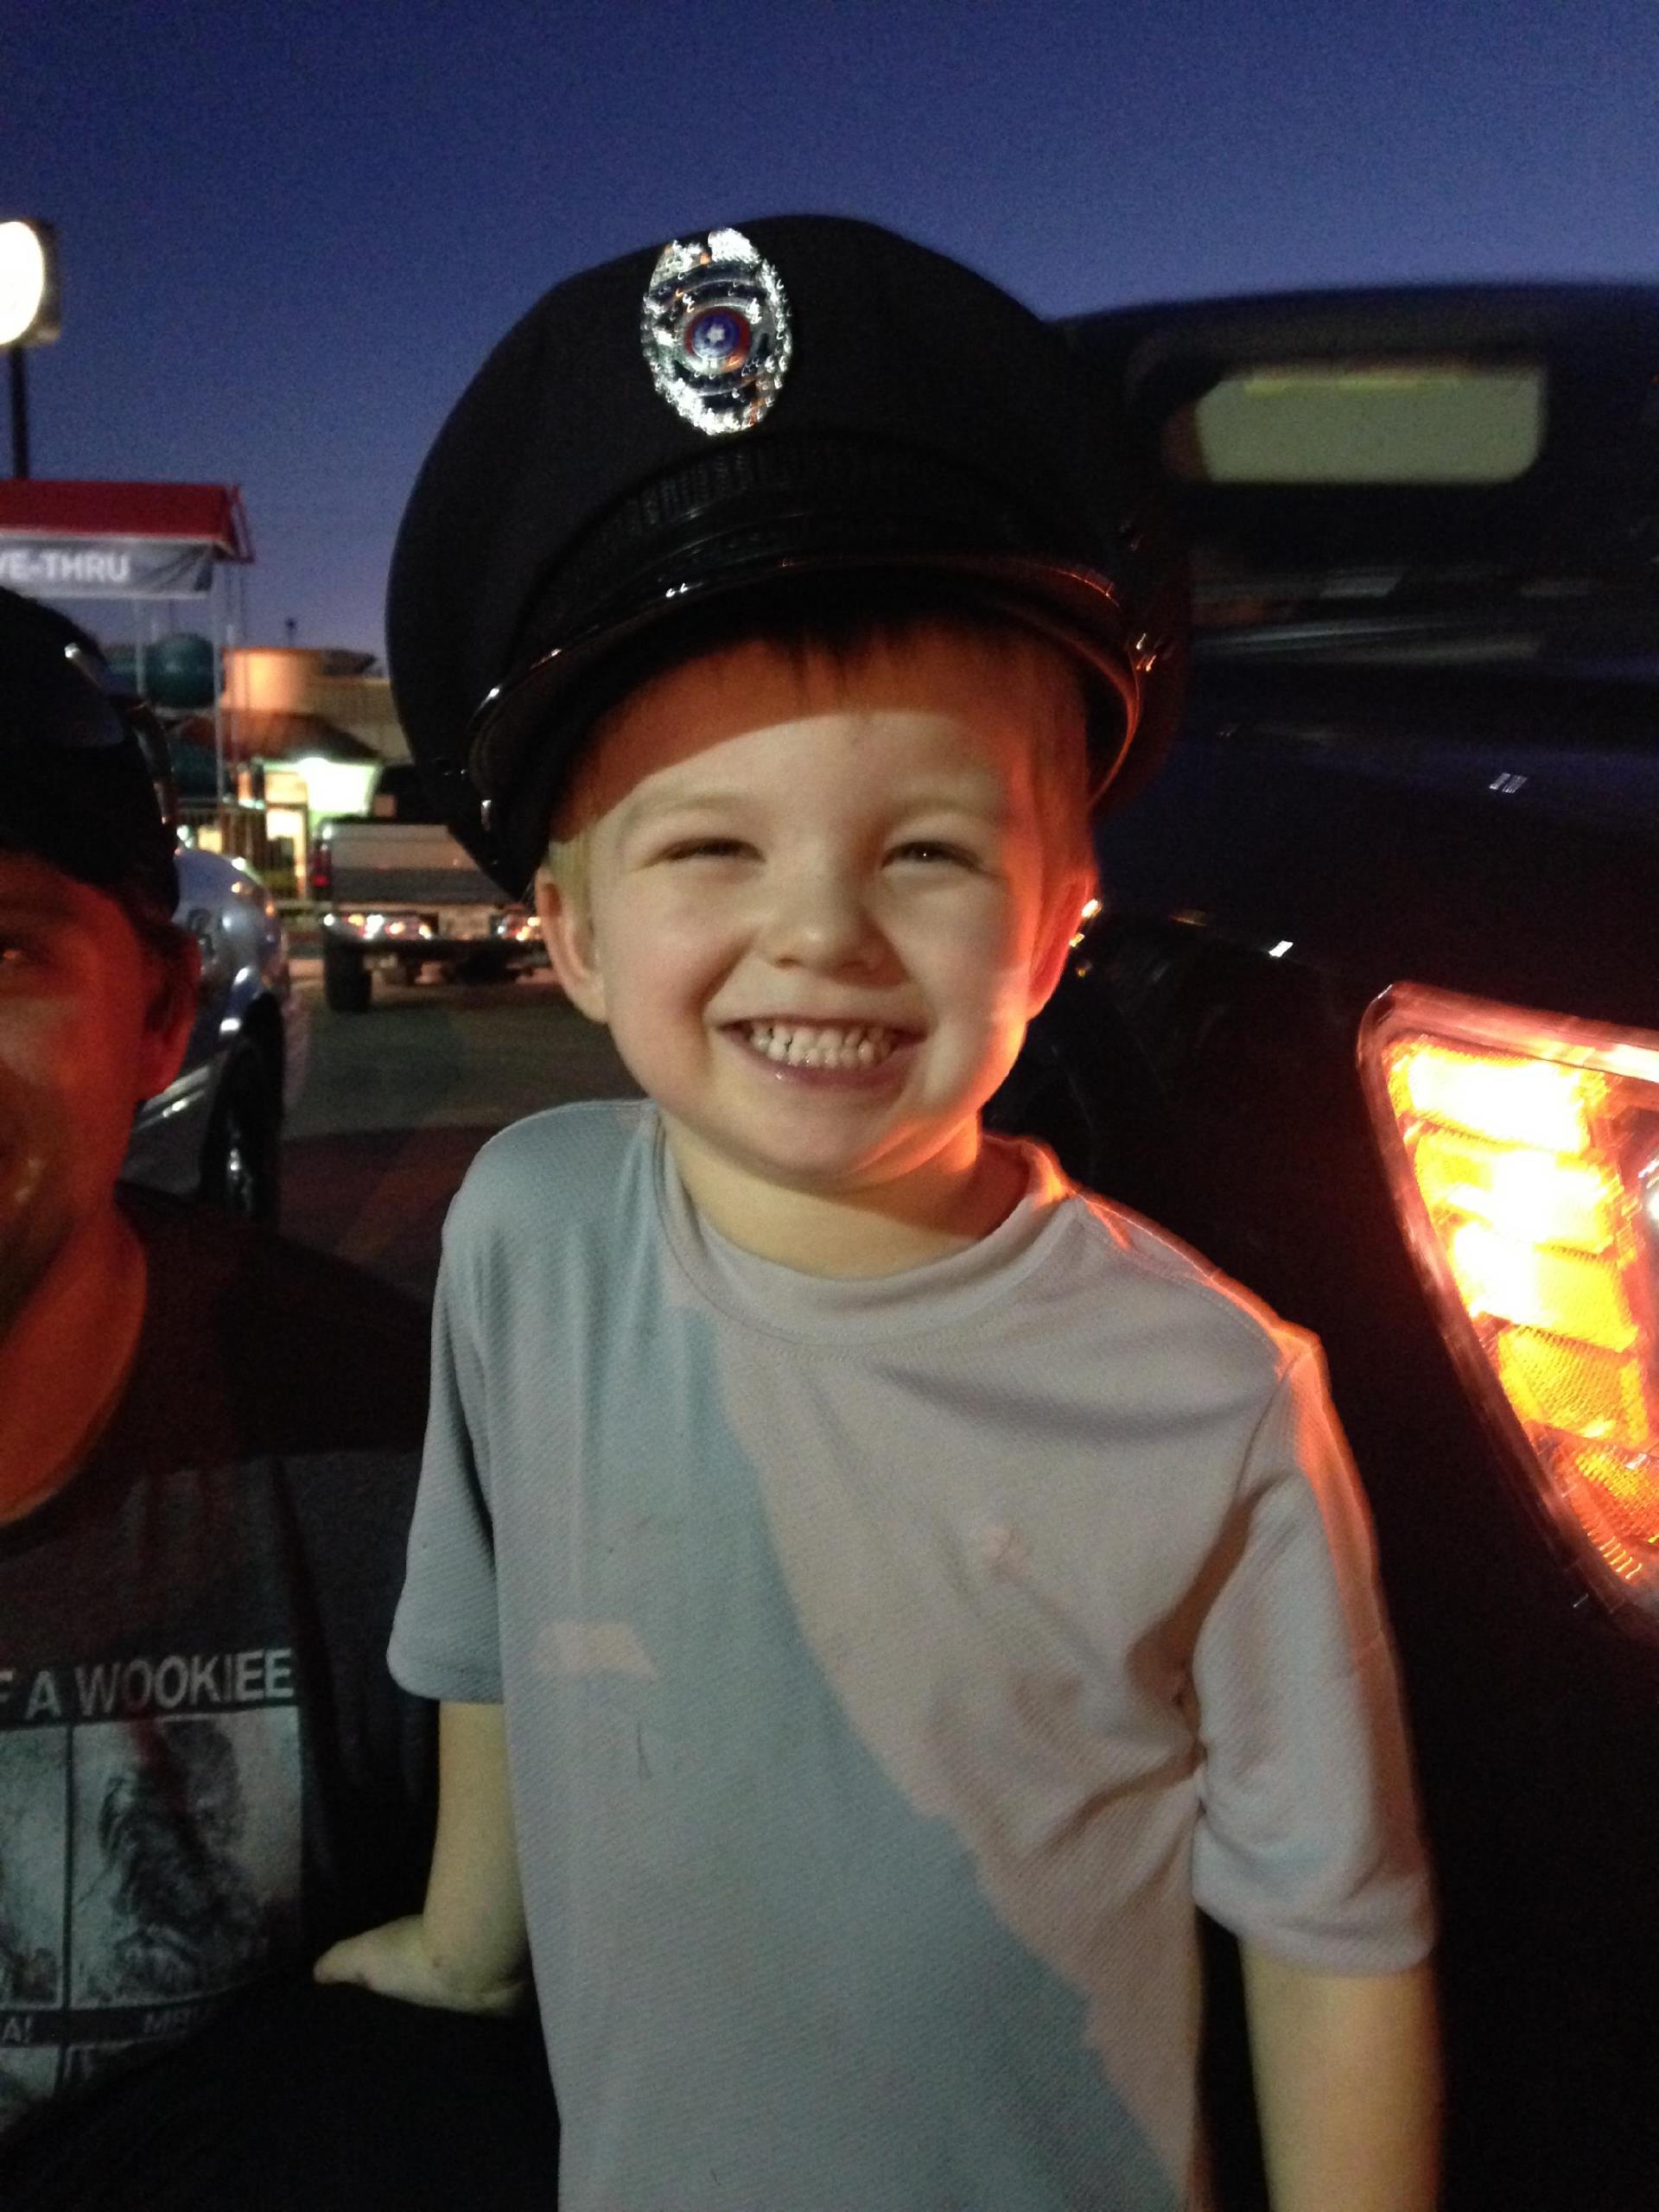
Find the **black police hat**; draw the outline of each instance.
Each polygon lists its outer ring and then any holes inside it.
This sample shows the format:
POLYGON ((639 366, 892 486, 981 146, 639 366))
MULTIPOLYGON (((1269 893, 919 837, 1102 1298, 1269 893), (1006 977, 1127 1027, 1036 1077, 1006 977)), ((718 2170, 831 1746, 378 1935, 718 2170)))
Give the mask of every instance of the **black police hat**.
POLYGON ((1183 663, 1184 583, 1097 393, 1061 335, 972 270, 887 231, 841 217, 779 217, 650 248, 575 276, 547 293, 493 350, 442 429, 416 483, 394 549, 387 607, 394 695, 415 755, 454 832, 511 893, 521 893, 539 861, 558 784, 594 714, 709 615, 792 588, 805 599, 855 580, 868 592, 947 591, 1055 639, 1076 657, 1099 701, 1091 731, 1098 793, 1138 784, 1171 733, 1183 663))
POLYGON ((147 893, 168 913, 178 902, 174 836, 163 820, 143 749, 123 715, 112 677, 93 639, 55 610, 0 588, 0 849, 24 850, 98 889, 131 885, 147 893))

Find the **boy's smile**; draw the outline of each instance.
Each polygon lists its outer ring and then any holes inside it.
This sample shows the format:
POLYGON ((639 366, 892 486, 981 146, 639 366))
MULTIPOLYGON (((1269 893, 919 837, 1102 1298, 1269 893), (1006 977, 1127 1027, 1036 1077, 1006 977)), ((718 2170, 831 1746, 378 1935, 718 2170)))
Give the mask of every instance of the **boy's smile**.
POLYGON ((911 1040, 906 1034, 880 1023, 831 1025, 773 1020, 734 1025, 734 1032, 772 1065, 793 1076, 870 1074, 911 1040))
POLYGON ((1033 763, 1036 747, 1082 743, 1076 686, 1040 648, 1011 656, 1002 643, 927 630, 847 662, 754 643, 683 664, 627 700, 600 732, 578 803, 590 839, 582 907, 545 888, 542 905, 555 963, 576 1003, 608 1025, 632 1074, 662 1109, 680 1168, 700 1206, 740 1242, 772 1242, 758 1217, 791 1211, 790 1196, 853 1203, 954 1242, 975 1212, 980 1109, 1014 1062, 1028 1020, 1052 987, 1088 884, 1055 859, 1061 842, 1033 763))

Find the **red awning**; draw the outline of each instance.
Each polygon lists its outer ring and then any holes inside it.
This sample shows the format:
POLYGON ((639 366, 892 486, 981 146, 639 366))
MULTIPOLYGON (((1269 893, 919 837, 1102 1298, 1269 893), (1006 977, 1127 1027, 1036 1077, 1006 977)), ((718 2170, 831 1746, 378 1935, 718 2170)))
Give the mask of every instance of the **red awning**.
POLYGON ((187 541, 213 546, 217 557, 238 563, 252 560, 252 546, 238 486, 169 483, 58 481, 35 479, 0 480, 0 532, 26 533, 31 537, 115 537, 187 541))

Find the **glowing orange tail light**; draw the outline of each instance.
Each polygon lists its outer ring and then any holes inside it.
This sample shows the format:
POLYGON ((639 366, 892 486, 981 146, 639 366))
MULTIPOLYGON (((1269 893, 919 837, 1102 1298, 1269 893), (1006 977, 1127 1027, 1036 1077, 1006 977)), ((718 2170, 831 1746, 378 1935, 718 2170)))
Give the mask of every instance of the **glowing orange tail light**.
POLYGON ((1391 1184, 1454 1351, 1478 1394, 1513 1437, 1547 1506, 1605 1597, 1659 1620, 1659 1040, 1400 985, 1370 1008, 1362 1033, 1361 1063, 1391 1184))

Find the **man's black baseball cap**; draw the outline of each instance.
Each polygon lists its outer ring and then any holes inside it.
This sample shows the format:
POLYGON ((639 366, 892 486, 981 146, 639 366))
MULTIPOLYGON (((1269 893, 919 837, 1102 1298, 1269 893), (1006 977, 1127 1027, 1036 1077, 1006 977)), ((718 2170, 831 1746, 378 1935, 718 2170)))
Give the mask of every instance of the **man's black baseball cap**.
POLYGON ((112 679, 94 640, 56 610, 0 588, 0 849, 26 851, 92 887, 134 887, 152 895, 162 911, 170 914, 179 899, 173 836, 163 819, 142 747, 120 711, 112 679))
POLYGON ((851 592, 873 608, 949 599, 1037 631, 1071 652, 1090 686, 1096 794, 1114 799, 1144 778, 1172 734, 1185 656, 1185 578, 1099 392, 1060 334, 967 267, 886 230, 844 218, 792 215, 688 236, 575 276, 548 292, 493 351, 444 424, 418 478, 393 551, 387 609, 394 696, 415 756, 454 831, 512 896, 522 893, 541 857, 558 788, 594 716, 656 667, 757 603, 814 606, 851 592))

